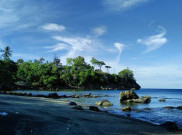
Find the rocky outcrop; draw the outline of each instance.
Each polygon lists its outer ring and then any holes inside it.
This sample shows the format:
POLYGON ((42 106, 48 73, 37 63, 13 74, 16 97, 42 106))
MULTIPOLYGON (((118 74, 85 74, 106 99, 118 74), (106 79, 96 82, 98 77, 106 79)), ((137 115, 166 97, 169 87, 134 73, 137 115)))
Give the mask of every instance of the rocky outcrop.
POLYGON ((122 111, 127 112, 132 111, 131 107, 127 106, 126 106, 122 108, 122 111))
POLYGON ((123 103, 150 103, 151 99, 151 97, 149 96, 143 96, 139 98, 139 97, 135 92, 131 91, 124 91, 126 92, 121 92, 120 95, 120 102, 123 103))
POLYGON ((89 106, 89 110, 94 111, 100 112, 98 111, 100 111, 98 107, 93 106, 89 106))
POLYGON ((121 102, 132 99, 139 99, 139 97, 135 92, 131 91, 124 91, 126 92, 121 92, 120 95, 120 102, 121 102))
POLYGON ((103 101, 96 102, 97 107, 98 106, 101 106, 106 107, 114 105, 109 101, 107 100, 101 100, 103 101))

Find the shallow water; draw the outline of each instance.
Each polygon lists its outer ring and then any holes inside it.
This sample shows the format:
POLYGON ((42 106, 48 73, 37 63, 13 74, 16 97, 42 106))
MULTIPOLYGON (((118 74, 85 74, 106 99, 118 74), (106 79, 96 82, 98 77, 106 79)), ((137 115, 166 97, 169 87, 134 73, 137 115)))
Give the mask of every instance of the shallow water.
MULTIPOLYGON (((59 99, 62 100, 67 100, 74 101, 80 104, 95 105, 95 102, 100 101, 104 99, 108 100, 113 103, 113 106, 105 108, 99 108, 105 110, 106 110, 112 113, 120 115, 125 115, 130 114, 131 118, 134 118, 146 121, 157 124, 165 123, 163 122, 168 121, 172 121, 177 123, 180 128, 182 128, 182 110, 174 109, 166 109, 162 107, 168 106, 172 106, 176 107, 182 105, 182 90, 178 89, 140 89, 142 90, 134 91, 140 96, 148 95, 152 97, 151 102, 152 103, 146 104, 136 104, 130 105, 132 108, 138 110, 142 110, 141 112, 134 112, 136 111, 128 112, 122 112, 121 109, 124 106, 126 106, 126 104, 120 104, 119 99, 119 94, 122 90, 102 90, 82 91, 55 91, 60 95, 71 95, 75 94, 80 95, 91 93, 93 95, 97 95, 101 96, 105 95, 109 95, 109 97, 89 98, 73 98, 59 99), (166 98, 166 102, 159 102, 158 100, 162 98, 166 98), (145 108, 149 108, 152 110, 143 110, 145 108)), ((43 94, 48 95, 48 94, 54 92, 52 91, 34 91, 30 90, 32 91, 19 91, 17 92, 22 92, 31 93, 35 95, 39 94, 43 94)))

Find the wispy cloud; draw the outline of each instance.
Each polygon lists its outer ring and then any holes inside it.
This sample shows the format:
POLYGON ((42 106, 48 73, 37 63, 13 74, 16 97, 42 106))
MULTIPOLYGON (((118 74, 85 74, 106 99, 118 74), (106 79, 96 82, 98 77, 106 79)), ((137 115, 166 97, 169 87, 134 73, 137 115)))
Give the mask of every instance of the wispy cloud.
POLYGON ((115 44, 114 42, 114 47, 116 47, 118 49, 119 53, 118 57, 117 58, 117 62, 121 61, 120 60, 120 57, 123 50, 126 45, 125 45, 122 43, 116 42, 115 44))
POLYGON ((107 30, 105 26, 99 26, 101 27, 97 27, 93 29, 93 33, 98 36, 102 36, 105 32, 106 33, 107 30))
POLYGON ((56 43, 58 44, 51 46, 47 46, 43 48, 51 49, 48 51, 50 52, 54 52, 64 50, 69 49, 69 46, 65 44, 61 43, 56 43))
POLYGON ((65 30, 67 28, 65 26, 56 24, 54 23, 49 23, 42 26, 42 27, 44 30, 53 31, 61 32, 65 30))
POLYGON ((119 11, 127 9, 142 3, 150 1, 148 0, 103 0, 103 5, 110 9, 114 11, 119 11))
POLYGON ((156 35, 148 37, 141 39, 140 38, 138 39, 137 40, 138 43, 143 44, 147 46, 147 48, 144 53, 152 52, 153 51, 159 48, 165 44, 166 42, 167 44, 167 38, 165 37, 166 33, 166 29, 160 26, 159 29, 160 33, 156 35))

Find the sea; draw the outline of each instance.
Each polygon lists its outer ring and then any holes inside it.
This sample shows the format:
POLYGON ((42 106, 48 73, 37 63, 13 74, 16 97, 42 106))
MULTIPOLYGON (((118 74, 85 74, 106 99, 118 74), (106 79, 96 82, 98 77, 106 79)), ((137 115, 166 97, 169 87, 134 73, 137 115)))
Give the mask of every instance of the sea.
POLYGON ((144 88, 139 90, 135 90, 138 96, 144 96, 146 95, 151 96, 151 102, 147 104, 121 104, 119 98, 120 92, 122 92, 125 90, 87 90, 81 91, 75 90, 65 91, 47 91, 27 90, 25 91, 19 90, 15 92, 26 93, 32 93, 33 95, 42 94, 47 95, 50 93, 56 92, 59 95, 67 95, 67 96, 75 94, 80 95, 89 94, 101 96, 108 95, 108 97, 90 98, 76 98, 56 99, 59 100, 64 100, 73 101, 79 104, 84 105, 95 105, 96 101, 109 100, 113 105, 114 106, 106 107, 100 107, 101 110, 107 111, 110 113, 124 116, 145 121, 158 125, 168 121, 175 122, 178 126, 178 127, 182 129, 182 110, 176 109, 178 108, 170 109, 164 108, 167 106, 171 106, 175 107, 182 106, 182 89, 144 89, 144 88), (128 112, 124 112, 120 109, 125 106, 129 106, 135 111, 128 112), (158 100, 163 99, 167 100, 165 102, 161 102, 158 100))

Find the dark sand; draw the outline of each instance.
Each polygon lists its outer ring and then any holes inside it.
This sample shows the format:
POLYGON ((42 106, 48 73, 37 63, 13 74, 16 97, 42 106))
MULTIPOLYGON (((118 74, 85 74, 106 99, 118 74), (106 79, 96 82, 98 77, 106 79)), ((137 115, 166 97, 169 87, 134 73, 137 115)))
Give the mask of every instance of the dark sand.
POLYGON ((164 134, 162 135, 169 134, 182 134, 178 132, 169 132, 164 128, 160 126, 153 125, 149 123, 140 121, 139 120, 129 119, 121 116, 117 116, 102 112, 97 112, 89 111, 86 106, 83 111, 72 109, 72 107, 67 105, 68 103, 51 99, 31 97, 23 97, 19 96, 7 95, 0 94, 0 112, 6 112, 9 114, 6 116, 0 116, 0 135, 62 135, 66 134, 67 135, 103 135, 107 134, 112 135, 123 135, 121 134, 130 135, 138 135, 164 134))

